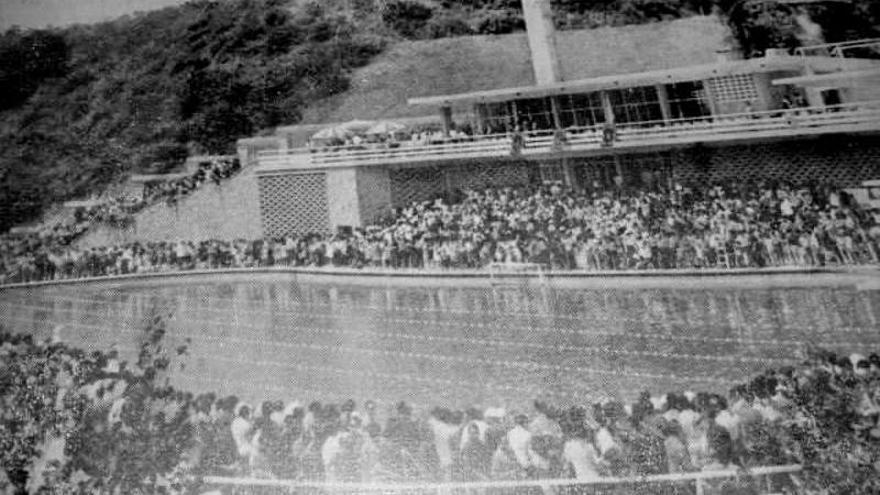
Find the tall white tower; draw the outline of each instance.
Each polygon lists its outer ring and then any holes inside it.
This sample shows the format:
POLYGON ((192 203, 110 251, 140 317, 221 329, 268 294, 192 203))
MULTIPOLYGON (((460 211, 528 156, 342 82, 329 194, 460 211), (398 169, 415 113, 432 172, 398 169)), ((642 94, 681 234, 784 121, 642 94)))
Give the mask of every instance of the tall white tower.
POLYGON ((540 85, 562 81, 562 77, 556 51, 555 31, 550 0, 522 0, 523 13, 526 26, 532 62, 536 83, 540 85))

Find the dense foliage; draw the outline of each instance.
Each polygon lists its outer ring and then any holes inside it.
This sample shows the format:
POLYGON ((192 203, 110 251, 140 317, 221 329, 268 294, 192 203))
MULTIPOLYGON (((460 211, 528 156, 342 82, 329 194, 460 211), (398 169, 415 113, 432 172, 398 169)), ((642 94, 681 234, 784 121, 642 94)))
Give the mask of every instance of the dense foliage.
MULTIPOLYGON (((400 39, 426 39, 473 34, 501 34, 524 29, 519 0, 340 0, 296 2, 289 0, 194 0, 183 5, 124 18, 111 22, 56 30, 9 30, 0 37, 0 194, 0 232, 32 218, 57 201, 96 192, 126 171, 157 172, 169 169, 191 152, 230 153, 236 138, 282 123, 296 123, 307 103, 347 90, 349 70, 367 63, 387 42, 400 39)), ((790 47, 804 42, 805 23, 821 26, 820 36, 829 41, 877 36, 880 23, 880 2, 869 0, 793 5, 761 0, 553 0, 558 25, 564 29, 642 23, 714 12, 726 15, 745 54, 759 54, 769 47, 790 47)))
POLYGON ((200 1, 100 24, 49 31, 8 31, 0 41, 0 110, 0 149, 0 231, 29 218, 57 200, 90 193, 113 180, 124 170, 160 171, 179 162, 190 152, 231 153, 236 139, 267 127, 297 121, 304 103, 346 90, 348 70, 365 63, 382 49, 384 41, 347 17, 316 2, 292 10, 286 0, 237 0, 220 2, 200 1))

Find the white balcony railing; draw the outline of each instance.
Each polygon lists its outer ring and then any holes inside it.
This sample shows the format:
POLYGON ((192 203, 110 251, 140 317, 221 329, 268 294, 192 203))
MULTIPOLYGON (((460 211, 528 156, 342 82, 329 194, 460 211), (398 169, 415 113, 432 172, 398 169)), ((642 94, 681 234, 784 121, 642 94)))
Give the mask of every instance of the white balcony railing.
POLYGON ((852 57, 863 57, 866 55, 874 55, 873 59, 880 54, 880 38, 864 39, 799 47, 795 49, 795 54, 803 57, 810 56, 827 56, 843 58, 852 57))
POLYGON ((553 131, 524 132, 520 146, 514 147, 512 135, 487 135, 428 143, 400 142, 392 145, 378 144, 311 149, 307 148, 265 151, 258 153, 260 171, 267 172, 283 170, 422 163, 521 156, 527 158, 558 156, 562 153, 577 155, 607 149, 631 149, 702 142, 715 142, 800 136, 839 132, 861 132, 880 131, 880 100, 823 107, 814 107, 723 115, 694 118, 619 124, 614 127, 613 137, 608 139, 604 126, 569 128, 565 130, 563 139, 553 131))

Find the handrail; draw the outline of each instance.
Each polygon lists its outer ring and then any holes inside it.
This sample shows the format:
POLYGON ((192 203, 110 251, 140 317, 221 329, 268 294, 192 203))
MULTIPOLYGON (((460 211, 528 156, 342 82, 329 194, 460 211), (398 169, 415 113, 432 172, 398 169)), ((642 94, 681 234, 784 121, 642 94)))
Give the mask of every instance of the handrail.
POLYGON ((776 466, 765 466, 744 470, 721 470, 639 476, 611 477, 599 477, 591 479, 575 479, 574 478, 469 482, 423 483, 321 482, 316 482, 245 477, 241 478, 231 477, 209 476, 203 478, 203 482, 214 485, 253 486, 286 488, 319 489, 328 491, 381 492, 427 491, 434 492, 453 490, 461 490, 534 487, 541 488, 570 486, 640 484, 672 482, 695 482, 699 483, 709 480, 726 479, 741 476, 764 476, 799 473, 804 469, 800 464, 776 466))
MULTIPOLYGON (((746 136, 764 132, 785 132, 793 129, 877 123, 880 127, 880 100, 836 105, 746 112, 696 117, 622 123, 614 126, 615 134, 612 142, 606 142, 603 135, 604 125, 572 127, 563 130, 564 140, 557 139, 558 131, 548 130, 521 132, 522 140, 518 151, 524 155, 546 154, 563 149, 570 151, 597 149, 604 146, 638 146, 640 142, 650 144, 661 138, 698 140, 714 134, 725 135, 740 133, 746 136)), ((411 145, 405 142, 395 147, 341 147, 326 149, 308 149, 268 150, 259 152, 258 157, 262 165, 301 168, 386 163, 405 163, 417 161, 435 161, 468 158, 478 158, 510 156, 516 153, 513 134, 494 134, 485 136, 476 136, 442 143, 411 145)))
POLYGON ((819 44, 795 48, 795 54, 804 57, 809 52, 813 52, 821 50, 826 50, 831 56, 838 57, 844 57, 844 50, 875 45, 880 45, 880 38, 869 38, 867 39, 853 40, 841 42, 819 44))
POLYGON ((607 284, 609 280, 672 277, 686 277, 701 278, 721 276, 726 278, 744 276, 785 276, 787 281, 796 275, 829 274, 833 275, 850 274, 860 270, 872 270, 872 274, 877 271, 877 266, 868 264, 830 267, 802 265, 741 268, 718 268, 620 269, 586 270, 582 269, 521 271, 504 270, 449 268, 440 269, 358 268, 341 266, 313 267, 301 267, 277 265, 258 267, 234 267, 146 272, 111 275, 90 275, 79 277, 11 282, 0 273, 0 290, 52 286, 62 286, 104 282, 117 282, 210 275, 215 276, 242 274, 283 274, 329 276, 356 276, 362 279, 373 277, 402 279, 416 277, 426 279, 453 278, 479 279, 484 278, 519 278, 548 277, 563 279, 600 279, 607 284))

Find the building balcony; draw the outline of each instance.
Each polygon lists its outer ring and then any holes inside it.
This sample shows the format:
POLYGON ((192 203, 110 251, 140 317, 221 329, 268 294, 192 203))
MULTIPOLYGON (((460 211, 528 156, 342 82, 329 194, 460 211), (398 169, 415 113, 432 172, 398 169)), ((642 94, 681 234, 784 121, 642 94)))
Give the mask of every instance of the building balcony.
POLYGON ((718 144, 793 139, 818 135, 880 132, 880 100, 829 106, 720 115, 694 118, 568 128, 563 131, 536 131, 522 133, 520 137, 510 134, 485 135, 425 142, 407 141, 349 146, 262 151, 258 155, 258 173, 269 174, 348 167, 434 165, 470 160, 516 158, 536 160, 615 153, 628 153, 688 146, 699 143, 718 144))

